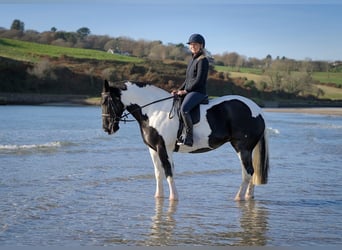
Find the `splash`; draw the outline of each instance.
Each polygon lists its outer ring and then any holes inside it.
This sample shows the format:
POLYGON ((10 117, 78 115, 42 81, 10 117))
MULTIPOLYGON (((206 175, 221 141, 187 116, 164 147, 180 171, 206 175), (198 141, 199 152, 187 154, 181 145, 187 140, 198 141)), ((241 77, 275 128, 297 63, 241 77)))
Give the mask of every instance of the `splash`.
POLYGON ((267 128, 267 133, 270 135, 276 135, 280 134, 280 131, 277 129, 270 127, 267 128))
POLYGON ((13 144, 9 144, 1 145, 0 143, 0 152, 3 151, 17 152, 21 151, 40 150, 45 150, 54 149, 58 148, 62 146, 62 143, 58 141, 54 142, 50 142, 41 144, 25 144, 21 145, 13 144))

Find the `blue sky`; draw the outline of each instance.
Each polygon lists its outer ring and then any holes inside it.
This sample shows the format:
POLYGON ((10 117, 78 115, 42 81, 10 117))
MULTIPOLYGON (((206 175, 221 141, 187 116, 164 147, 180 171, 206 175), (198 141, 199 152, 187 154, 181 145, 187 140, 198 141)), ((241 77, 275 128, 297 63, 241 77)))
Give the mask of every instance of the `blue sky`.
POLYGON ((88 27, 94 35, 108 35, 113 37, 124 36, 134 39, 155 40, 161 40, 164 44, 173 43, 186 43, 189 36, 193 33, 201 33, 206 39, 206 47, 212 53, 235 52, 250 57, 264 58, 269 54, 274 58, 278 56, 302 60, 309 58, 313 60, 342 60, 342 4, 340 0, 209 0, 186 1, 174 0, 165 1, 161 0, 82 0, 0 0, 0 26, 9 29, 14 19, 19 19, 25 23, 25 29, 32 29, 40 32, 50 30, 52 26, 65 31, 75 31, 82 27, 88 27))

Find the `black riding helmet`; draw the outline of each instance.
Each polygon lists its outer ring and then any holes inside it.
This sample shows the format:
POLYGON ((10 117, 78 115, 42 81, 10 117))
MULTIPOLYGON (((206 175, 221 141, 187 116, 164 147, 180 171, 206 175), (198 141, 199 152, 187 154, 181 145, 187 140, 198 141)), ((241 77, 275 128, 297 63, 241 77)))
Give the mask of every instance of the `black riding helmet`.
POLYGON ((186 44, 194 43, 198 43, 203 45, 203 49, 205 46, 205 40, 203 36, 199 34, 192 34, 189 38, 188 43, 186 44))

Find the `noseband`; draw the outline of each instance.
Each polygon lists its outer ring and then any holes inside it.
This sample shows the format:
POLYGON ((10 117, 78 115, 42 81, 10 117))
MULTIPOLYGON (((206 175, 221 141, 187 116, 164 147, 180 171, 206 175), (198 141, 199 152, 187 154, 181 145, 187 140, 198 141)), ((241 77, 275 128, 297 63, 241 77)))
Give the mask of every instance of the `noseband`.
POLYGON ((112 126, 115 124, 120 122, 121 121, 128 121, 124 118, 128 115, 125 114, 120 117, 116 114, 120 112, 120 108, 118 106, 113 100, 110 94, 110 92, 104 92, 102 93, 101 93, 103 100, 102 104, 104 104, 106 102, 108 113, 103 113, 103 110, 102 113, 102 117, 109 117, 111 126, 112 126))

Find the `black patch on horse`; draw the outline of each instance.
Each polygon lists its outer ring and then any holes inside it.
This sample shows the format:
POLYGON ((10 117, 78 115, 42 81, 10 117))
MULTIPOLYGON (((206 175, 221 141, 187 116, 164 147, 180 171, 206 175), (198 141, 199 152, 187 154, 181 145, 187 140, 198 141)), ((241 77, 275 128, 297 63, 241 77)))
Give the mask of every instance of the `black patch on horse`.
POLYGON ((141 108, 139 105, 135 104, 130 104, 132 105, 127 106, 127 110, 132 114, 139 124, 140 126, 142 136, 144 143, 158 153, 160 161, 162 162, 162 164, 165 174, 166 178, 170 176, 171 177, 173 176, 172 171, 171 165, 169 159, 166 149, 165 142, 163 138, 154 127, 149 126, 149 119, 147 115, 142 113, 141 108))
POLYGON ((250 108, 240 100, 235 99, 223 102, 214 106, 207 110, 207 120, 212 132, 209 136, 209 146, 215 149, 229 140, 237 152, 241 152, 241 150, 247 148, 251 150, 254 148, 265 128, 264 122, 256 122, 256 120, 263 120, 262 116, 260 115, 253 117, 250 108), (250 124, 260 124, 260 126, 250 127, 250 124), (218 121, 217 117, 221 117, 218 121), (250 139, 254 137, 254 141, 250 139))

